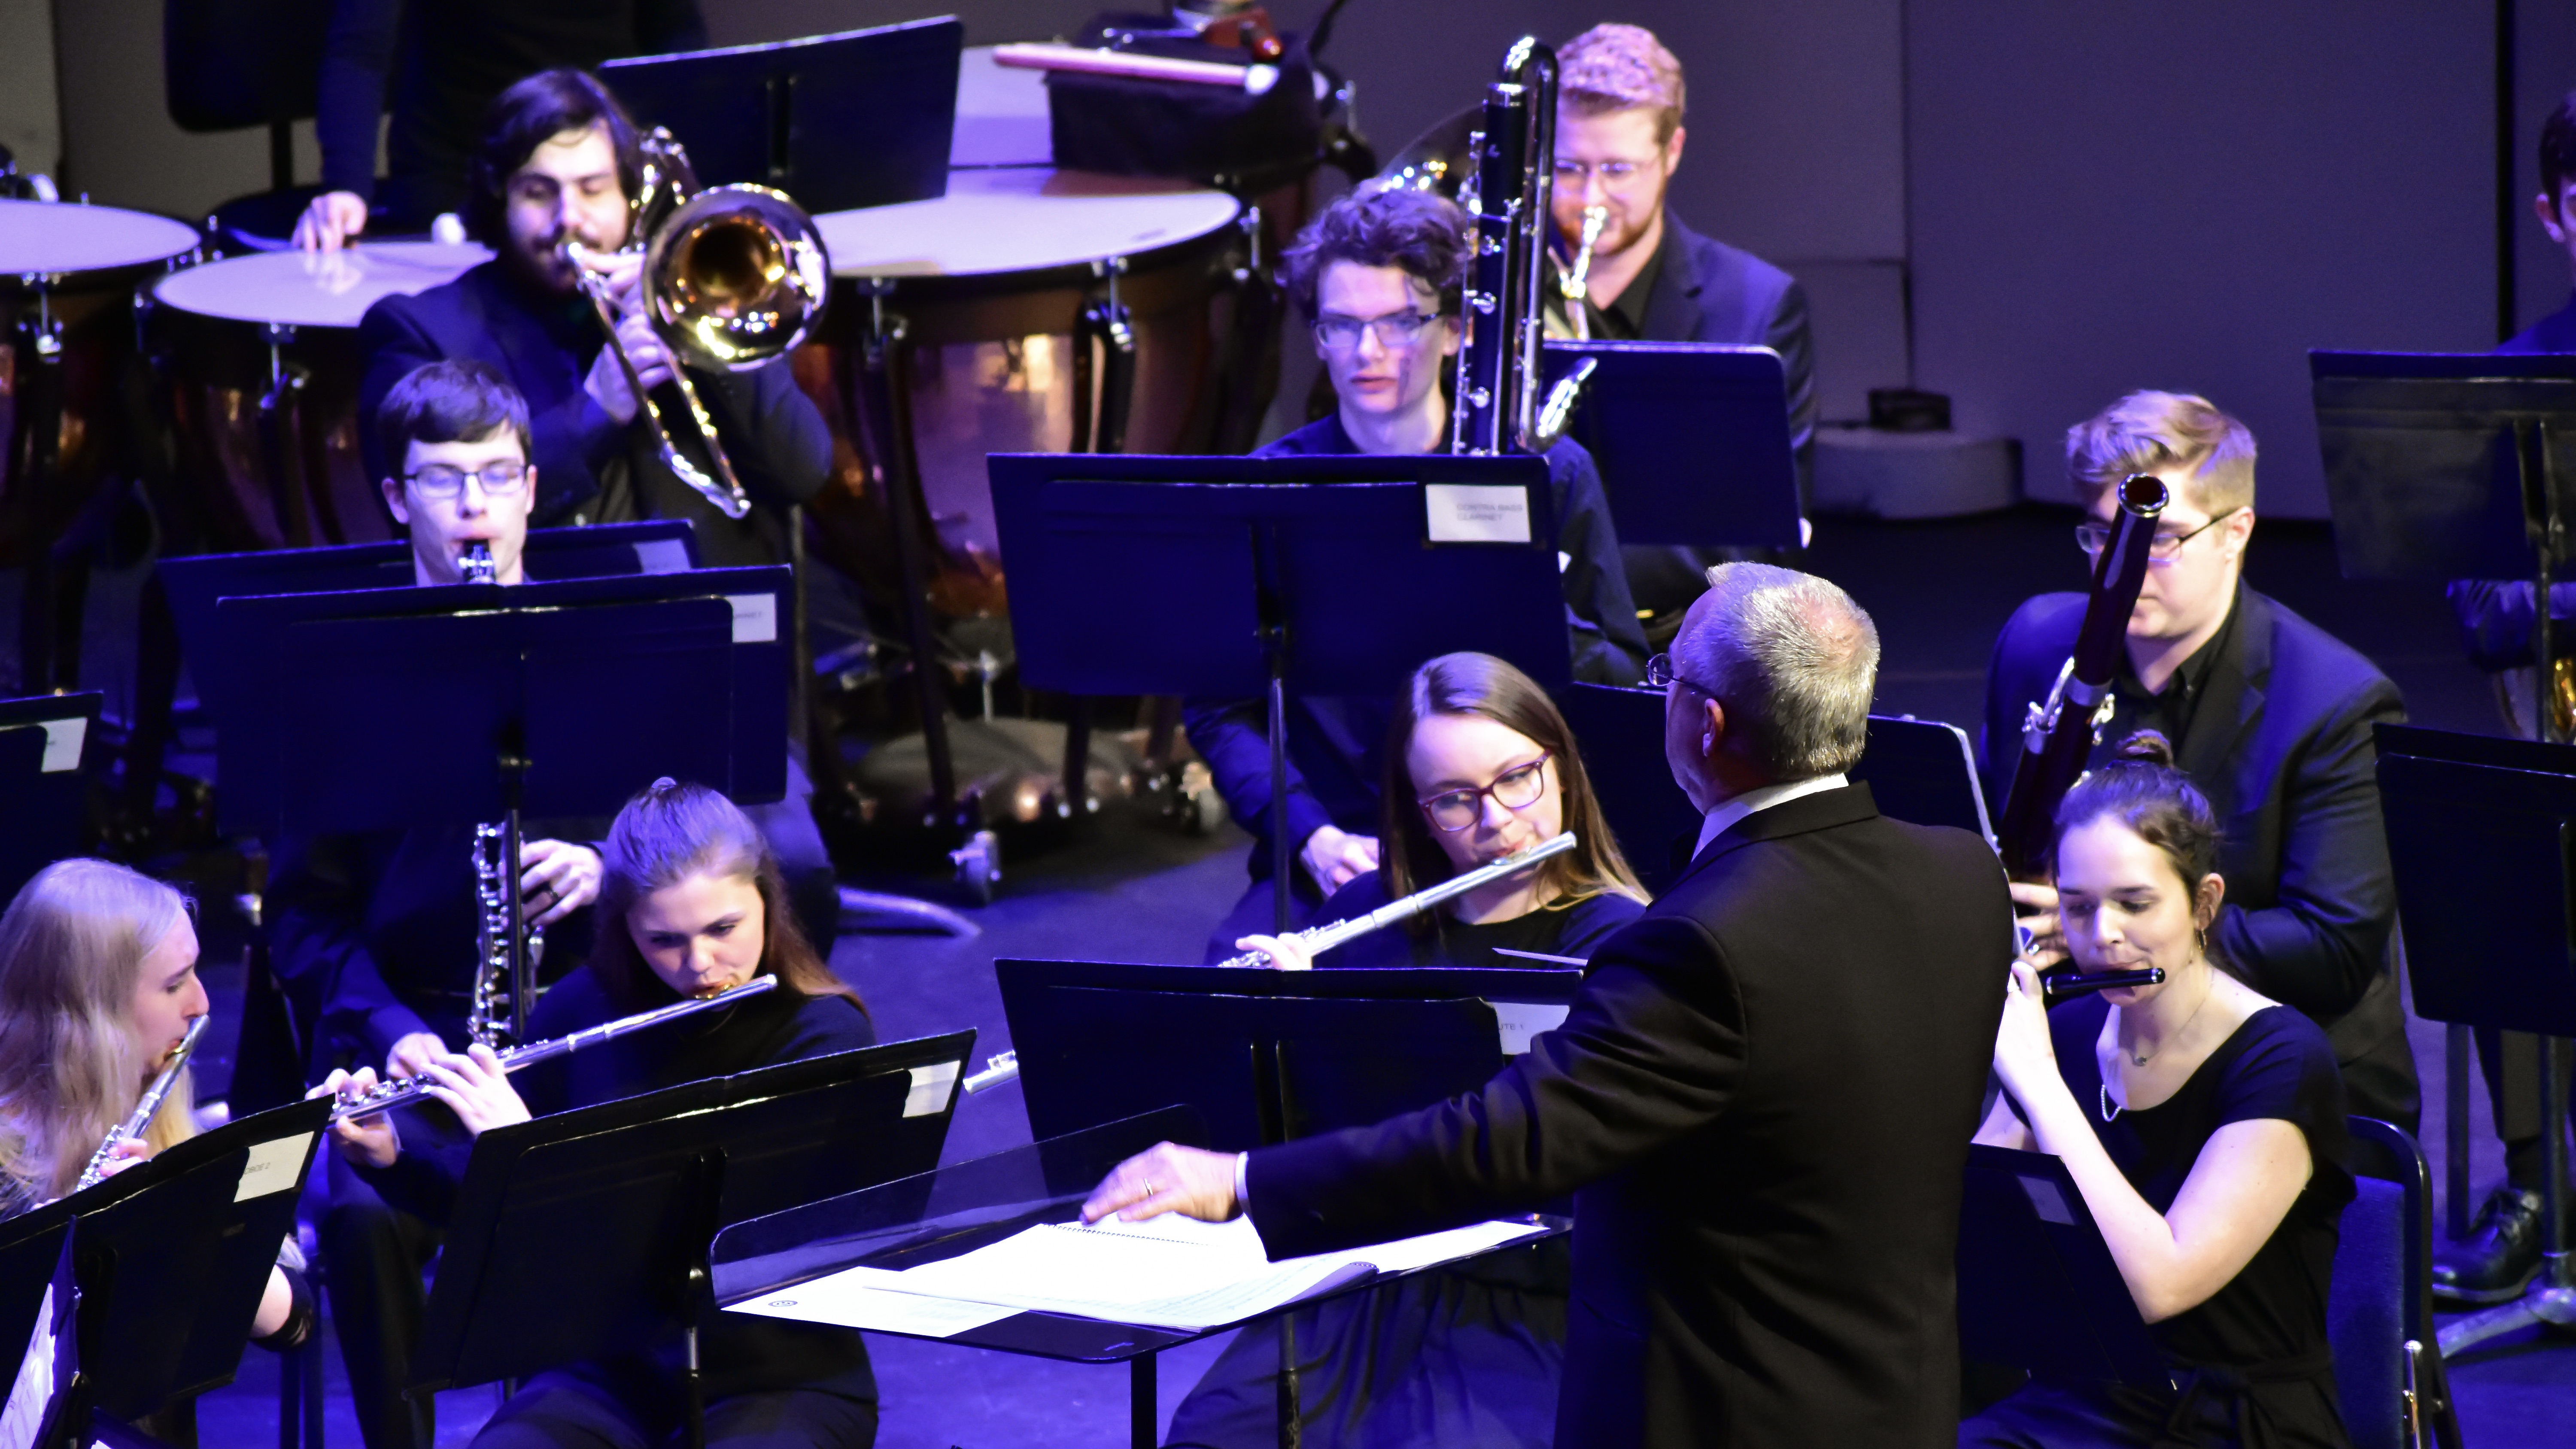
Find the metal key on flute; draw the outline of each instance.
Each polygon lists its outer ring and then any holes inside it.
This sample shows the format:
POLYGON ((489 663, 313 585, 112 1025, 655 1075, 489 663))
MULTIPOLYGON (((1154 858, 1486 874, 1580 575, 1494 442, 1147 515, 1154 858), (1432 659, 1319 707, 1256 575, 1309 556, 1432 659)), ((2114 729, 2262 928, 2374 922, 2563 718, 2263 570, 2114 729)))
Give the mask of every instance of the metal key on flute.
MULTIPOLYGON (((778 982, 775 976, 762 975, 706 998, 688 1000, 586 1028, 567 1035, 495 1053, 503 1073, 512 1073, 535 1063, 605 1043, 617 1037, 702 1012, 731 1006, 774 989, 778 982)), ((424 1075, 384 1082, 364 1093, 341 1097, 327 1120, 332 1123, 369 1116, 424 1099, 433 1083, 424 1075)))
MULTIPOLYGON (((1299 943, 1315 954, 1415 916, 1442 902, 1576 848, 1577 836, 1568 830, 1516 854, 1508 856, 1392 902, 1361 916, 1304 929, 1281 938, 1299 943)), ((1268 954, 1255 949, 1219 963, 1225 967, 1264 967, 1274 964, 1268 954)))

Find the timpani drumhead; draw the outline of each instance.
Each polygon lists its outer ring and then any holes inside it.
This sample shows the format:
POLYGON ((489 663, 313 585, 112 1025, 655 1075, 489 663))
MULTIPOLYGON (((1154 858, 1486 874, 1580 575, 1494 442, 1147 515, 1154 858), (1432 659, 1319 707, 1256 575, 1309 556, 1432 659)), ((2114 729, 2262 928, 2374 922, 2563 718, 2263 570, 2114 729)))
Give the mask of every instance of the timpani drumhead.
POLYGON ((194 249, 200 243, 197 231, 187 224, 144 212, 104 206, 0 199, 0 276, 70 273, 119 269, 163 262, 194 249))
POLYGON ((947 195, 936 199, 816 216, 837 276, 895 277, 974 276, 1043 271, 1147 252, 1200 238, 1233 222, 1240 207, 1229 194, 1179 181, 1105 176, 1040 168, 952 171, 947 195))
POLYGON ((298 327, 355 329, 372 303, 389 295, 412 295, 447 282, 493 256, 484 247, 423 242, 386 242, 329 252, 277 251, 236 257, 179 271, 156 282, 152 293, 159 304, 208 318, 298 327))

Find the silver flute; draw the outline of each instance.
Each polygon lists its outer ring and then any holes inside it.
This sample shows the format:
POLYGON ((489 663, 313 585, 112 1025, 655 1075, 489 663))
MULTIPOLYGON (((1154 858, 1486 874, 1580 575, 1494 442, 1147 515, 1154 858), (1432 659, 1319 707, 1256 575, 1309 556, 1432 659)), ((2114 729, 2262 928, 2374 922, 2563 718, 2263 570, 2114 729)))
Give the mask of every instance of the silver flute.
MULTIPOLYGON (((1577 836, 1568 830, 1538 844, 1392 902, 1361 916, 1304 929, 1281 939, 1301 943, 1314 955, 1421 913, 1442 902, 1576 848, 1577 836)), ((1262 967, 1274 964, 1267 953, 1253 950, 1219 963, 1226 967, 1262 967)))
MULTIPOLYGON (((772 990, 778 984, 776 976, 762 975, 708 997, 692 999, 593 1026, 567 1035, 496 1052, 503 1073, 513 1073, 534 1063, 603 1044, 609 1040, 697 1013, 729 1007, 772 990)), ((384 1081, 366 1092, 341 1097, 327 1120, 333 1124, 409 1105, 428 1096, 432 1081, 424 1074, 405 1079, 384 1081)))
POLYGON ((176 1083, 202 1033, 209 1018, 203 1015, 193 1018, 174 1053, 144 1093, 132 1114, 105 1136, 77 1181, 74 1191, 85 1189, 102 1182, 121 1145, 143 1136, 176 1083))

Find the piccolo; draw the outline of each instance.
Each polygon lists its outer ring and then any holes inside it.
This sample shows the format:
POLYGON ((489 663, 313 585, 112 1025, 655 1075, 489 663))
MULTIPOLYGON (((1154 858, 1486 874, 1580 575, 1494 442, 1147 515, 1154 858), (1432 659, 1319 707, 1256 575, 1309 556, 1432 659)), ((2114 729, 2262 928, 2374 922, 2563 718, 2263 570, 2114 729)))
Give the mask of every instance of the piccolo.
POLYGON ((143 1135, 174 1087, 209 1019, 204 1014, 192 1019, 173 1055, 145 1091, 132 1114, 105 1136, 77 1181, 74 1191, 88 1188, 104 1180, 120 1146, 143 1135))
MULTIPOLYGON (((1577 836, 1568 830, 1516 854, 1492 862, 1392 902, 1364 915, 1305 929, 1282 938, 1305 946, 1311 954, 1319 954, 1336 946, 1415 916, 1442 902, 1576 848, 1577 836)), ((1274 964, 1267 953, 1254 950, 1219 963, 1226 967, 1262 967, 1274 964)))
MULTIPOLYGON (((512 1073, 535 1063, 599 1045, 622 1036, 701 1012, 727 1007, 770 991, 778 984, 775 976, 762 975, 708 997, 685 1000, 660 1008, 603 1023, 563 1036, 495 1053, 503 1073, 512 1073)), ((427 1098, 432 1082, 424 1075, 406 1079, 386 1081, 361 1094, 342 1096, 327 1120, 331 1123, 374 1115, 427 1098)))

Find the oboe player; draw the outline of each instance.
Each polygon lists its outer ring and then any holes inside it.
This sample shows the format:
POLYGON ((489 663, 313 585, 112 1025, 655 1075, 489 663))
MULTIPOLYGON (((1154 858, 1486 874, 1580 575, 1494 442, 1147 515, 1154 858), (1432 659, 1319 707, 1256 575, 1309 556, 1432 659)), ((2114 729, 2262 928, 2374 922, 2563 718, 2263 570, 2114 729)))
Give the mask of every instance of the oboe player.
MULTIPOLYGON (((836 978, 799 931, 775 855, 747 815, 716 791, 663 779, 630 800, 609 830, 596 943, 589 960, 546 995, 531 1021, 531 1034, 542 1040, 773 975, 780 985, 765 995, 506 1076, 488 1048, 440 1056, 426 1067, 432 1091, 474 1135, 500 1125, 685 1083, 874 1045, 875 1031, 856 994, 836 978)), ((877 1434, 877 1391, 864 1345, 856 1334, 716 1312, 701 1324, 709 1446, 868 1446, 877 1434)), ((472 1442, 483 1449, 573 1446, 644 1449, 669 1442, 678 1426, 679 1388, 666 1367, 648 1353, 612 1361, 558 1366, 532 1376, 472 1442)), ((385 1196, 429 1221, 443 1221, 464 1173, 467 1143, 407 1144, 388 1116, 346 1120, 334 1128, 335 1154, 385 1196)), ((374 1076, 336 1071, 314 1094, 364 1092, 374 1076)))
MULTIPOLYGON (((2219 952, 2257 992, 2303 1011, 2328 1031, 2355 1111, 2415 1129, 2421 1103, 2389 952, 2396 905, 2374 778, 2373 723, 2403 718, 2397 687, 2362 655, 2242 581, 2254 521, 2256 445, 2250 430, 2200 397, 2148 391, 2131 394, 2067 433, 2067 470, 2088 513, 2074 540, 2095 558, 2112 519, 2114 485, 2132 473, 2152 473, 2169 487, 2139 601, 2129 619, 2105 742, 2148 728, 2173 741, 2180 770, 2212 803, 2222 824, 2227 900, 2210 932, 2219 952)), ((2086 596, 2056 592, 2028 600, 2006 625, 1993 650, 1984 733, 1986 780, 2009 781, 2028 705, 2044 699, 2071 650, 2086 596)), ((2063 958, 2054 892, 2043 884, 2014 886, 2042 966, 2063 958)))

